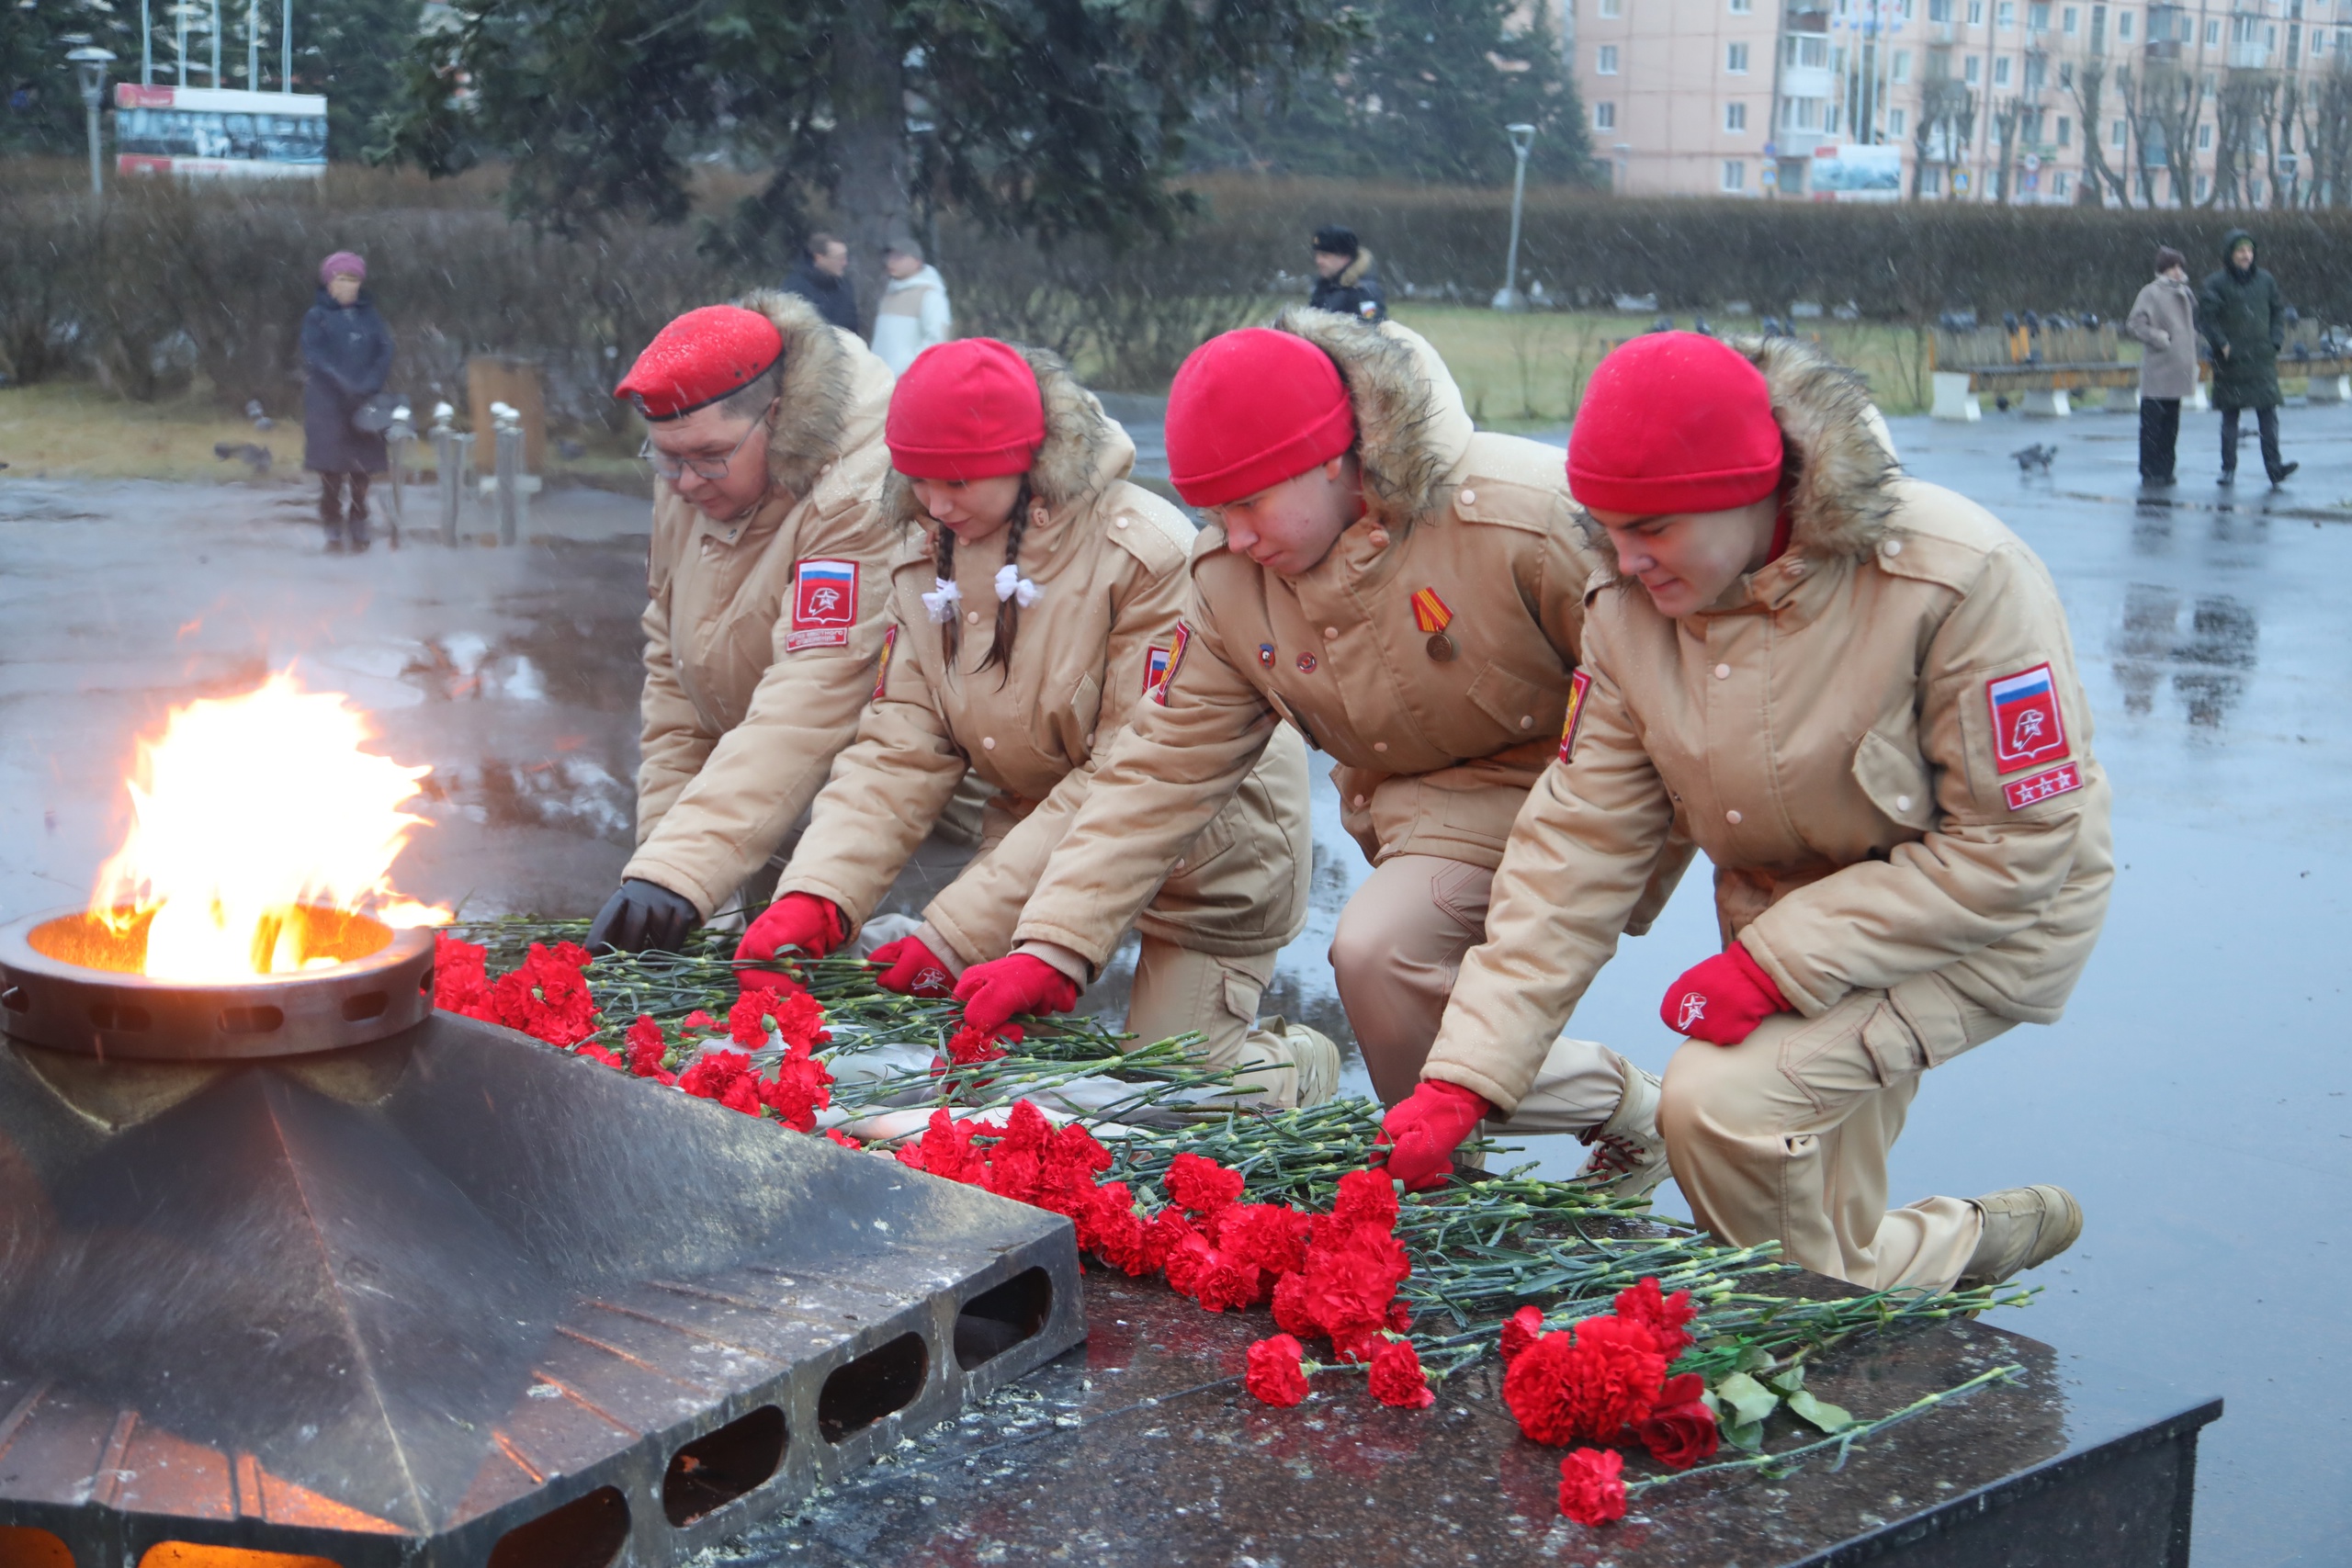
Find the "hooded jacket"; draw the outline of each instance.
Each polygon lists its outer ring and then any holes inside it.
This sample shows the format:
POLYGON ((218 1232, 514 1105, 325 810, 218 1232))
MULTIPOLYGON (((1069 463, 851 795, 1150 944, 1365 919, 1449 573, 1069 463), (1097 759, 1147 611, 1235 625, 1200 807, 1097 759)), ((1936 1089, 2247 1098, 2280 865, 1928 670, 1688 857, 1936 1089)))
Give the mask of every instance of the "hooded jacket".
POLYGON ((2257 264, 2242 277, 2228 265, 2228 256, 2237 244, 2254 239, 2247 231, 2233 228, 2222 241, 2223 265, 2206 278, 2199 292, 2199 326, 2211 347, 2213 405, 2222 409, 2275 407, 2281 400, 2275 365, 2286 333, 2284 300, 2275 277, 2257 264))
MULTIPOLYGON (((967 766, 998 793, 985 814, 982 843, 972 863, 925 908, 925 920, 957 967, 1005 955, 1025 900, 1094 786, 1098 769, 1172 645, 1194 528, 1169 503, 1129 482, 1134 444, 1056 355, 1031 349, 1026 355, 1042 390, 1047 431, 1029 474, 1033 507, 1016 568, 1041 593, 1021 615, 1009 668, 981 668, 994 645, 995 578, 1003 563, 1001 537, 955 552, 960 645, 954 669, 922 597, 934 589, 936 528, 900 474, 889 477, 884 509, 906 535, 891 562, 892 651, 853 745, 840 755, 779 887, 830 898, 854 924, 865 920, 952 795, 967 766)), ((1136 921, 1144 931, 1196 951, 1233 957, 1274 952, 1304 927, 1312 852, 1306 749, 1295 735, 1269 745, 1248 778, 1208 822, 1136 921)))
POLYGON ((637 849, 623 875, 650 881, 693 900, 706 919, 774 852, 822 784, 834 756, 854 739, 888 624, 888 567, 901 531, 879 502, 888 458, 881 436, 893 378, 854 336, 827 324, 809 302, 796 295, 759 290, 741 302, 775 321, 786 352, 778 413, 768 441, 770 495, 748 517, 716 522, 657 480, 650 555, 637 849))
POLYGON ((1667 618, 1637 583, 1604 576, 1592 589, 1585 626, 1587 688, 1555 763, 1531 795, 1494 886, 1486 943, 1468 953, 1423 1076, 1472 1089, 1508 1113, 1526 1092, 1553 1039, 1608 957, 1662 845, 1679 822, 1713 862, 1723 940, 1739 940, 1798 1012, 1816 1018, 1855 990, 1883 990, 1901 1028, 1864 1033, 1872 1047, 1925 1056, 1887 1063, 1894 1069, 1934 1066, 2017 1021, 2054 1021, 2086 962, 2104 917, 2112 875, 2108 783, 2091 750, 2091 726, 2063 607, 2045 568, 2019 538, 1972 501, 1901 474, 1858 381, 1809 345, 1781 338, 1751 345, 1798 463, 1789 547, 1698 614, 1667 618))
POLYGON ((1358 318, 1376 324, 1386 320, 1384 288, 1376 270, 1372 251, 1362 247, 1348 265, 1331 278, 1317 277, 1310 296, 1309 308, 1358 318))
POLYGON ((1221 527, 1204 527, 1193 544, 1190 594, 1167 675, 1100 769, 1093 791, 1028 903, 1015 937, 1077 954, 1099 971, 1125 922, 1238 785, 1283 724, 1333 756, 1344 824, 1375 864, 1396 854, 1425 854, 1494 868, 1513 818, 1551 756, 1583 634, 1585 586, 1603 558, 1575 521, 1557 448, 1475 430, 1451 376, 1426 341, 1393 322, 1378 325, 1309 310, 1287 310, 1273 324, 1316 344, 1339 366, 1353 407, 1366 512, 1313 570, 1286 579, 1228 549, 1221 527))
POLYGON ((952 333, 952 316, 944 280, 934 266, 927 265, 906 278, 891 277, 883 291, 873 333, 872 346, 895 376, 902 374, 923 349, 948 340, 952 333))

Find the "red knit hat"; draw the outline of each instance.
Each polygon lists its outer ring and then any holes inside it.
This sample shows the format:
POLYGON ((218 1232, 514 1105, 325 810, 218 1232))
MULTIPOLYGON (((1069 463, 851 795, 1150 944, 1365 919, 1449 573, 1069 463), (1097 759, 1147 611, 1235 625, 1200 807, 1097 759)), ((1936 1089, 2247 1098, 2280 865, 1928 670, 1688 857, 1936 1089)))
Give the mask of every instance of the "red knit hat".
POLYGON ((1020 351, 994 338, 971 338, 942 343, 920 354, 895 385, 886 422, 886 438, 895 468, 912 479, 967 480, 1027 472, 1046 435, 1042 395, 1035 374, 1020 351))
POLYGON ((1603 358, 1589 380, 1571 430, 1566 469, 1572 494, 1584 506, 1642 515, 1714 512, 1750 504, 1773 491, 1782 469, 1783 438, 1772 412, 1768 382, 1754 363, 1730 346, 1704 334, 1675 331, 1638 336, 1603 358))
POLYGON ((1346 388, 1330 356, 1307 340, 1291 333, 1254 328, 1225 333, 1194 351, 1180 368, 1171 386, 1166 419, 1166 441, 1171 481, 1187 504, 1213 507, 1250 496, 1347 452, 1356 441, 1356 424, 1346 388))
POLYGON ((699 307, 676 318, 662 330, 639 355, 614 396, 631 401, 647 419, 658 422, 677 419, 743 389, 774 368, 785 354, 782 334, 773 321, 760 312, 734 305, 699 307))

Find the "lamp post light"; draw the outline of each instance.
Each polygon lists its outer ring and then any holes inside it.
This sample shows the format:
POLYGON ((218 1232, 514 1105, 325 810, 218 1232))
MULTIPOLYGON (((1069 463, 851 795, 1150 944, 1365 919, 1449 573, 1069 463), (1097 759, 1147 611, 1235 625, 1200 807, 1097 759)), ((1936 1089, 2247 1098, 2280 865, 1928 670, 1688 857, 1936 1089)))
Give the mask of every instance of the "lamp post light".
POLYGON ((1524 187, 1528 161, 1537 128, 1530 123, 1515 123, 1505 127, 1516 160, 1509 254, 1505 286, 1493 299, 1492 307, 1499 310, 1517 310, 1524 308, 1524 300, 1516 286, 1516 265, 1521 238, 1524 187))
POLYGON ((90 44, 70 50, 66 57, 74 64, 85 108, 93 205, 102 200, 99 112, 106 86, 108 66, 117 57, 109 51, 90 44))

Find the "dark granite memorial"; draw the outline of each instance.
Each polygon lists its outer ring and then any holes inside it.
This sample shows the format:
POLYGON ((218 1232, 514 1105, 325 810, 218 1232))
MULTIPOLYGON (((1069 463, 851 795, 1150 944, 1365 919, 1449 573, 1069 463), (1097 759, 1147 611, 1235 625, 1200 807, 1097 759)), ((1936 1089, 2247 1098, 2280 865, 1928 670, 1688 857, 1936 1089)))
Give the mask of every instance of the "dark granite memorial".
MULTIPOLYGON (((2021 1382, 1990 1386, 1860 1444, 1833 1473, 1834 1454, 1778 1481, 1749 1474, 1690 1478, 1634 1498, 1627 1519, 1596 1529, 1562 1519, 1555 1501, 1562 1452, 1522 1439, 1499 1398, 1500 1363, 1490 1360, 1440 1386, 1436 1407, 1411 1412, 1378 1406, 1354 1373, 1318 1374, 1316 1398, 1290 1411, 1262 1406, 1240 1388, 1247 1344, 1272 1330, 1261 1313, 1210 1315, 1168 1290, 1091 1269, 1086 1282, 1089 1344, 857 1476, 800 1517, 763 1526, 735 1549, 760 1564, 953 1565, 1044 1562, 1362 1568, 1388 1563, 1571 1564, 1621 1568, 1786 1568, 1884 1562, 1917 1568, 2187 1568, 2198 1430, 2221 1414, 2219 1399, 2183 1399, 2129 1373, 2097 1371, 2038 1342, 1979 1322, 1860 1337, 1821 1358, 1807 1385, 1866 1420, 2008 1362, 2024 1367, 2021 1382)), ((1769 1427, 1768 1448, 1792 1448, 1813 1435, 1782 1414, 1769 1427)))

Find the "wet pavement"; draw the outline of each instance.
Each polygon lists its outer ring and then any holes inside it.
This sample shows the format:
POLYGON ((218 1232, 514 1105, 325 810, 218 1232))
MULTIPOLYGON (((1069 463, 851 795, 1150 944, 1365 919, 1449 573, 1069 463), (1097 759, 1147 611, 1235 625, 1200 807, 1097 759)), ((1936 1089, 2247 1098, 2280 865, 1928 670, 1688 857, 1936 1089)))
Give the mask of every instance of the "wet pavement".
MULTIPOLYGON (((2224 1393, 2229 1414, 2204 1434, 2195 1559, 2201 1565, 2335 1563, 2352 1517, 2344 1458, 2352 1421, 2335 1380, 2352 1360, 2352 1081, 2341 979, 2352 807, 2352 408, 2288 409, 2284 442, 2305 468, 2287 491, 2190 482, 2153 502, 2137 493, 2133 420, 2118 413, 1958 426, 1899 419, 1894 432, 1913 471, 1967 491, 2013 525, 2047 559, 2067 604, 2116 797, 2120 874, 2105 940, 2061 1025, 2017 1031, 1938 1070, 1922 1090, 1893 1166, 1896 1199, 2049 1179, 2075 1189, 2089 1216, 2082 1245, 2041 1274, 2041 1302, 1999 1322, 2069 1350, 2089 1350, 2192 1399, 2224 1393), (2039 441, 2059 447, 2050 476, 2023 477, 2007 454, 2039 441)), ((81 899, 128 818, 121 783, 136 737, 178 702, 243 690, 289 661, 315 686, 346 691, 378 716, 390 755, 434 764, 432 818, 397 870, 403 890, 481 911, 590 912, 610 888, 629 844, 645 517, 642 501, 581 491, 539 497, 526 548, 418 543, 354 558, 323 555, 304 492, 286 486, 0 481, 0 919, 81 899)), ((1715 942, 1705 877, 1691 876, 1650 936, 1626 944, 1578 1013, 1577 1030, 1661 1068, 1672 1047, 1654 1011, 1665 986, 1715 942)), ((1322 957, 1339 906, 1367 871, 1318 781, 1315 917, 1284 956, 1267 1005, 1345 1036, 1322 957)), ((2186 415, 2181 472, 2211 477, 2218 417, 2186 415)), ((1535 1147, 1561 1173, 1579 1150, 1535 1147)), ((934 845, 925 874, 952 865, 954 851, 934 845)))

